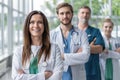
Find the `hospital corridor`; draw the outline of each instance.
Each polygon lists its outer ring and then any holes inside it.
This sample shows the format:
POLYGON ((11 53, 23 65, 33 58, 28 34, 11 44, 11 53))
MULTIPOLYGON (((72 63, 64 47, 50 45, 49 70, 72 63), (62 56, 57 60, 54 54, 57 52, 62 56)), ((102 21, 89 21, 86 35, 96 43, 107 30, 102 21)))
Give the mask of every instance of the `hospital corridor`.
MULTIPOLYGON (((85 33, 86 43, 90 44, 90 42, 96 45, 103 39, 104 46, 101 48, 105 49, 100 53, 103 53, 103 55, 101 54, 98 55, 99 59, 94 58, 94 59, 93 63, 96 65, 94 62, 98 61, 102 58, 104 58, 105 59, 101 60, 100 66, 101 70, 101 75, 103 79, 100 80, 104 80, 106 66, 107 60, 107 58, 113 59, 115 60, 111 61, 112 64, 112 61, 115 66, 114 68, 112 65, 112 77, 116 77, 114 75, 116 72, 115 68, 120 69, 120 21, 120 4, 119 0, 0 0, 0 80, 13 80, 12 78, 12 68, 14 68, 13 73, 14 71, 15 73, 16 65, 18 69, 22 64, 22 69, 25 62, 26 64, 28 58, 31 60, 32 49, 32 40, 31 38, 32 30, 35 30, 31 26, 34 22, 34 17, 32 17, 30 21, 29 20, 27 25, 27 19, 29 19, 28 14, 31 18, 30 12, 36 12, 35 15, 38 11, 38 14, 43 13, 46 17, 48 21, 49 29, 50 31, 56 28, 63 21, 63 22, 67 22, 71 17, 72 20, 70 20, 72 25, 74 26, 79 28, 78 24, 80 21, 84 24, 86 20, 89 16, 88 26, 91 28, 90 26, 93 26, 97 31, 91 35, 92 32, 95 32, 93 31, 89 32, 86 27, 83 31, 85 33), (67 13, 66 11, 66 15, 63 16, 62 11, 61 14, 58 14, 57 9, 57 4, 64 2, 65 2, 70 4, 73 8, 73 15, 74 16, 70 17, 71 16, 69 12, 67 13), (90 9, 90 13, 86 13, 86 16, 79 12, 80 7, 84 5, 84 6, 88 6, 90 9), (109 39, 107 43, 107 38, 104 36, 107 35, 107 31, 109 33, 111 38, 109 39), (103 37, 101 40, 101 38, 97 41, 98 37, 97 39, 92 35, 95 35, 103 37), (28 47, 24 46, 26 48, 19 49, 17 48, 23 45, 24 44, 28 45, 26 46, 28 47), (19 54, 15 54, 16 52, 20 53, 26 53, 21 55, 22 57, 18 58, 19 54), (79 15, 85 16, 85 19, 80 19, 79 15), (25 33, 30 36, 30 37, 27 36, 25 40, 25 33), (104 55, 104 52, 105 53, 110 53, 110 55, 104 55), (28 29, 29 33, 25 32, 25 29, 28 29), (31 28, 23 28, 25 27, 30 26, 30 27, 31 28), (112 49, 110 49, 111 47, 111 41, 112 43, 112 49), (17 61, 21 60, 21 63, 17 62, 17 61), (14 61, 12 61, 13 59, 13 54, 14 56, 14 61), (63 17, 67 15, 67 18, 63 17), (23 49, 28 49, 29 51, 25 50, 23 49), (115 63, 119 63, 117 66, 115 63), (26 40, 29 38, 30 41, 26 40), (31 54, 26 54, 28 52, 31 54), (116 54, 114 56, 113 52, 114 53, 116 54), (89 39, 87 42, 87 38, 89 39), (14 65, 15 67, 11 66, 14 65), (23 52, 20 51, 23 50, 23 52), (102 65, 103 68, 101 68, 102 65), (14 50, 19 50, 17 51, 14 50), (14 64, 12 63, 15 62, 14 64)), ((82 41, 77 44, 77 40, 78 36, 76 34, 74 37, 72 47, 66 48, 65 44, 66 45, 71 46, 70 41, 72 41, 71 36, 73 34, 70 34, 69 36, 68 43, 64 41, 68 39, 62 34, 64 45, 63 49, 67 54, 67 50, 71 51, 71 48, 75 47, 79 45, 81 46, 82 41)), ((20 76, 26 69, 26 73, 31 74, 29 75, 33 74, 29 72, 31 67, 30 66, 34 66, 30 61, 30 65, 28 66, 27 65, 28 71, 25 66, 25 70, 23 72, 22 70, 18 72, 20 76)), ((39 25, 44 24, 46 24, 41 21, 44 21, 44 17, 40 17, 41 19, 37 22, 39 25)), ((77 62, 74 64, 67 64, 66 71, 69 69, 69 66, 73 66, 77 64, 77 62)), ((16 73, 13 74, 14 78, 18 77, 17 71, 16 69, 16 73)), ((44 67, 48 65, 48 64, 43 62, 43 67, 40 69, 44 69, 44 67)), ((80 50, 78 49, 72 51, 78 52, 76 51, 82 52, 82 48, 80 50)), ((33 54, 33 57, 35 57, 37 61, 35 62, 39 61, 37 56, 33 54)), ((37 54, 41 52, 41 50, 40 50, 36 51, 36 55, 37 54)), ((41 29, 41 27, 38 31, 37 29, 36 32, 42 30, 46 29, 47 28, 41 29)), ((52 61, 56 59, 51 59, 51 66, 54 61, 52 61)), ((61 55, 63 59, 64 59, 64 55, 61 55)), ((116 80, 120 80, 120 79, 113 78, 116 80)), ((35 20, 39 18, 35 16, 36 18, 35 20)), ((61 35, 57 35, 58 38, 61 35)), ((46 53, 45 58, 46 60, 46 55, 49 55, 47 54, 46 53)), ((91 52, 90 56, 93 53, 91 52)), ((35 75, 38 72, 36 71, 35 75)), ((19 79, 14 79, 14 80, 18 80, 19 79)), ((84 43, 84 39, 82 39, 84 43)), ((39 58, 41 59, 41 55, 39 58)), ((71 29, 71 33, 72 33, 72 30, 71 29)), ((41 49, 41 46, 39 46, 40 48, 41 49)), ((60 30, 62 30, 61 27, 60 30)), ((92 70, 93 69, 89 70, 92 71, 92 70)), ((37 68, 38 70, 38 65, 37 68)))

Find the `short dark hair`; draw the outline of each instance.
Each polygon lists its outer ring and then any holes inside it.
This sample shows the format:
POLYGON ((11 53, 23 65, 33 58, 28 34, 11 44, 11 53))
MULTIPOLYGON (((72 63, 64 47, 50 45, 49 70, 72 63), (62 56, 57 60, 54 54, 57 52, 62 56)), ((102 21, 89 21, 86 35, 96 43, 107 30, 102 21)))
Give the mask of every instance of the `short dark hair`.
POLYGON ((63 7, 69 7, 72 13, 73 13, 73 9, 72 5, 68 4, 70 3, 63 2, 63 3, 58 4, 56 8, 56 13, 58 14, 59 13, 59 9, 63 7))

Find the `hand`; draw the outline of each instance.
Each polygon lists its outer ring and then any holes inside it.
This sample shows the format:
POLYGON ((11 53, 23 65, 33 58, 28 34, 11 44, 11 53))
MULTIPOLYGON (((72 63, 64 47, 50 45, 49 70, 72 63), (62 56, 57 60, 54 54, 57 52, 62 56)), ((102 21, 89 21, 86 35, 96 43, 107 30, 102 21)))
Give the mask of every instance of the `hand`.
POLYGON ((108 54, 108 49, 105 49, 103 52, 107 54, 108 54))
POLYGON ((78 53, 82 52, 82 48, 80 48, 77 50, 77 54, 78 53))
POLYGON ((61 56, 64 61, 64 53, 61 53, 61 56))
POLYGON ((115 50, 115 51, 120 53, 120 47, 115 50))
POLYGON ((24 74, 25 72, 21 69, 19 69, 18 72, 18 74, 24 74))
POLYGON ((94 45, 94 44, 96 40, 96 38, 94 38, 94 39, 90 44, 90 46, 94 45))
POLYGON ((53 72, 51 71, 45 71, 45 79, 47 79, 52 76, 53 72))
POLYGON ((94 54, 103 52, 103 46, 101 45, 95 45, 96 38, 94 38, 94 39, 90 44, 90 53, 94 54))

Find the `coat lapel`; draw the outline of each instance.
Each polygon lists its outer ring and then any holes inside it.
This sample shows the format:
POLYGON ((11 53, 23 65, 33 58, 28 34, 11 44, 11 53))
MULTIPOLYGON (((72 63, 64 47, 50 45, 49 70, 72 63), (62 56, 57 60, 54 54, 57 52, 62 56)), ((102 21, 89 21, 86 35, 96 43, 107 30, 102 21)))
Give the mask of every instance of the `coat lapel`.
POLYGON ((60 27, 59 25, 56 29, 57 35, 56 41, 59 45, 57 46, 60 46, 61 49, 60 49, 62 53, 64 50, 64 46, 65 46, 63 42, 62 32, 61 31, 60 27))

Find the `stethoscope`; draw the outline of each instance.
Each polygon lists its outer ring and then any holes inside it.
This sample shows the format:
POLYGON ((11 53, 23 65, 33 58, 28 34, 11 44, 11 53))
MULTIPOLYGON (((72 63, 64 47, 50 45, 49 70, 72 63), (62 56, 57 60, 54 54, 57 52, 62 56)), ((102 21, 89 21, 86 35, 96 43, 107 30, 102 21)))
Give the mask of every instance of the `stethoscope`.
POLYGON ((79 35, 80 36, 78 32, 73 31, 71 34, 71 39, 74 45, 80 45, 81 44, 81 40, 78 39, 80 39, 79 35))
MULTIPOLYGON (((80 43, 82 42, 78 39, 80 38, 79 35, 80 37, 79 32, 73 31, 71 33, 70 39, 71 37, 71 41, 74 46, 82 44, 80 43)), ((64 47, 67 45, 63 44, 63 48, 64 47)))
POLYGON ((43 67, 46 67, 48 64, 45 60, 42 64, 43 67))

